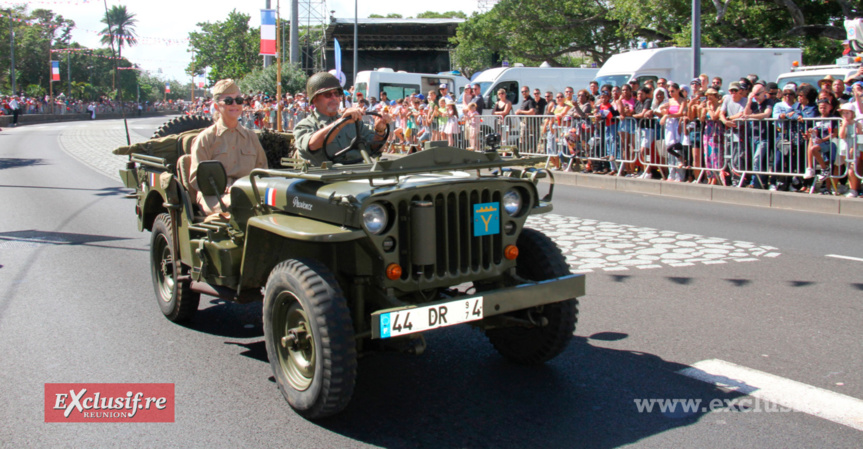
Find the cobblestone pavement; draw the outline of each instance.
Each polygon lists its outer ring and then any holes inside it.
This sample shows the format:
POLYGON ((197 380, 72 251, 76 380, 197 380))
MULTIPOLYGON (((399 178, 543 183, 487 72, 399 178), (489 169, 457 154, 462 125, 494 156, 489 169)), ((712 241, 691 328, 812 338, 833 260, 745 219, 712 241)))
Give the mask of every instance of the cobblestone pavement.
POLYGON ((528 219, 528 226, 543 232, 558 244, 574 272, 579 273, 598 271, 623 271, 631 269, 643 269, 692 266, 696 264, 712 265, 733 262, 751 262, 763 257, 772 258, 780 255, 776 247, 760 246, 754 243, 677 232, 552 214, 544 214, 528 219))
MULTIPOLYGON (((59 138, 59 143, 62 149, 68 154, 119 183, 118 171, 124 167, 128 156, 119 156, 112 154, 113 149, 127 144, 122 120, 106 120, 104 121, 93 121, 73 122, 58 124, 56 123, 28 126, 28 130, 40 127, 49 127, 53 129, 62 128, 59 138)), ((129 120, 129 131, 131 143, 137 143, 148 139, 156 129, 152 122, 133 120, 129 120)), ((168 121, 172 117, 165 117, 163 121, 168 121)))

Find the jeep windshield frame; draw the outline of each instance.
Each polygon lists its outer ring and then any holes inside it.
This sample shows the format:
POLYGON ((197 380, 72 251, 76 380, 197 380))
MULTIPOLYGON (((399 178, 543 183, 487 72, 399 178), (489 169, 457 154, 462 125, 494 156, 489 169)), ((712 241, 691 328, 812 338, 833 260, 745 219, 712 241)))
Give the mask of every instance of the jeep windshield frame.
MULTIPOLYGON (((400 177, 410 175, 451 171, 477 171, 498 168, 499 172, 489 176, 500 176, 505 168, 545 164, 547 156, 502 158, 497 152, 484 153, 445 147, 422 151, 402 158, 390 160, 377 160, 372 164, 361 164, 313 168, 305 165, 297 170, 255 169, 249 174, 253 192, 257 205, 263 203, 260 194, 255 178, 277 177, 308 180, 329 183, 366 179, 373 187, 375 179, 394 178, 397 183, 400 177)), ((551 172, 543 168, 530 168, 519 174, 523 179, 525 171, 531 173, 526 177, 533 181, 549 176, 551 184, 548 195, 542 201, 550 201, 553 189, 554 180, 551 172)))

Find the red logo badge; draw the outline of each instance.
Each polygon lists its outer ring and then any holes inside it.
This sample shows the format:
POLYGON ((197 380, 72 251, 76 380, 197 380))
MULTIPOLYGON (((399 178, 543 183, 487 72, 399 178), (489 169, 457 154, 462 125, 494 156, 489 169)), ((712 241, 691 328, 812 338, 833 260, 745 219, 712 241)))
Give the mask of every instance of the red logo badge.
POLYGON ((72 384, 44 384, 45 402, 45 422, 174 422, 175 416, 174 384, 138 383, 115 384, 111 383, 76 383, 72 384))

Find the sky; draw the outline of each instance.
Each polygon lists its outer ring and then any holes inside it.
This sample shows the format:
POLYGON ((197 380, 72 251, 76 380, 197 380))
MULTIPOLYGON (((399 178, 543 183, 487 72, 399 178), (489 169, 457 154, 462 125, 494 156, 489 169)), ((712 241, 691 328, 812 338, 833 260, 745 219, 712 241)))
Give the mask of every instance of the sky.
MULTIPOLYGON (((187 39, 190 32, 198 30, 196 23, 223 21, 233 9, 251 16, 250 27, 260 27, 260 9, 265 8, 266 0, 211 0, 207 1, 185 0, 0 0, 0 9, 15 5, 27 4, 29 10, 40 9, 49 9, 64 17, 75 21, 76 27, 72 33, 73 40, 89 48, 101 48, 99 32, 106 27, 100 21, 104 14, 106 1, 109 8, 115 5, 126 5, 128 11, 136 15, 137 22, 136 31, 139 43, 133 47, 124 47, 123 54, 128 60, 155 75, 184 82, 190 80, 183 70, 191 60, 188 50, 187 39)), ((462 11, 469 15, 477 10, 477 0, 436 0, 432 3, 376 0, 357 0, 358 18, 364 18, 372 14, 386 15, 390 13, 398 13, 405 17, 431 10, 436 12, 462 11)), ((354 18, 354 0, 326 0, 326 11, 335 10, 335 18, 354 18)), ((280 0, 280 16, 286 20, 290 15, 290 0, 280 0)), ((272 9, 276 7, 276 0, 271 0, 272 9)))

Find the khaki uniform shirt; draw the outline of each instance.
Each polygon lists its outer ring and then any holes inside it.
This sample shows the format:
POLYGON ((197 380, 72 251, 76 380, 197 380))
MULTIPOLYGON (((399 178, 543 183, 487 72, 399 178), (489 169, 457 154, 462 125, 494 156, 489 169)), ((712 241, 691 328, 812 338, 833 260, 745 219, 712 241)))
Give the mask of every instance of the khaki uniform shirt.
MULTIPOLYGON (((202 161, 216 160, 222 163, 225 168, 228 180, 228 188, 239 178, 248 175, 254 168, 268 168, 267 158, 258 138, 254 132, 241 126, 231 129, 224 126, 221 122, 217 122, 200 133, 193 142, 191 149, 192 161, 190 175, 190 183, 198 192, 196 199, 198 203, 207 214, 220 212, 217 198, 202 195, 198 186, 197 173, 198 164, 202 161)), ((226 205, 230 204, 228 195, 223 195, 226 205)))
MULTIPOLYGON (((305 118, 296 125, 293 132, 296 146, 302 158, 310 161, 311 165, 317 167, 329 160, 322 149, 314 151, 309 151, 309 145, 312 135, 319 130, 338 120, 341 116, 328 117, 315 110, 311 115, 305 118)), ((326 154, 332 155, 349 146, 356 135, 356 124, 346 124, 331 140, 330 144, 326 146, 326 154)), ((373 130, 373 126, 362 122, 361 133, 368 144, 372 143, 376 135, 373 130)), ((344 155, 345 160, 353 160, 361 158, 359 151, 353 150, 344 155)))

